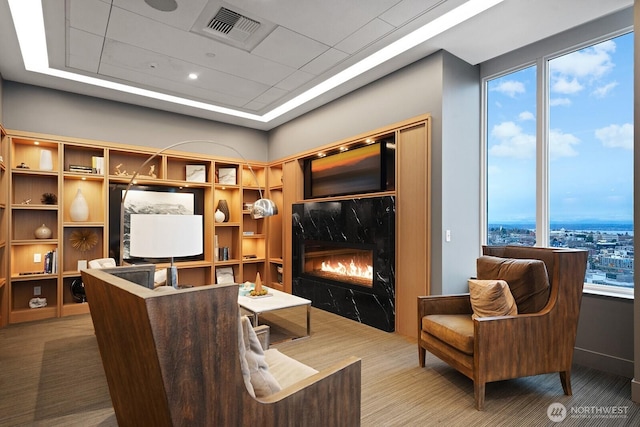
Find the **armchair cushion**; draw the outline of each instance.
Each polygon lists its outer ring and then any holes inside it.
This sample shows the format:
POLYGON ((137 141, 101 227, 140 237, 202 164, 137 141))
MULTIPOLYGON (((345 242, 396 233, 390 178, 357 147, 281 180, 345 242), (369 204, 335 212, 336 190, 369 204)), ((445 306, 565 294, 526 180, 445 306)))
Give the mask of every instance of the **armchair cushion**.
POLYGON ((473 312, 472 318, 497 316, 514 315, 518 313, 516 303, 512 294, 506 281, 502 280, 481 280, 471 279, 468 280, 470 296, 470 300, 473 312))
POLYGON ((500 279, 506 281, 516 302, 518 313, 536 313, 544 308, 549 298, 550 290, 549 280, 545 264, 542 260, 505 258, 489 256, 480 256, 477 261, 477 279, 483 280, 494 279, 500 279))
POLYGON ((274 348, 272 348, 265 351, 266 362, 268 363, 270 371, 276 379, 279 385, 284 389, 319 372, 313 368, 298 361, 282 353, 274 348))
POLYGON ((442 341, 469 355, 473 355, 474 351, 474 327, 472 318, 470 314, 435 314, 422 317, 422 331, 430 334, 442 341))

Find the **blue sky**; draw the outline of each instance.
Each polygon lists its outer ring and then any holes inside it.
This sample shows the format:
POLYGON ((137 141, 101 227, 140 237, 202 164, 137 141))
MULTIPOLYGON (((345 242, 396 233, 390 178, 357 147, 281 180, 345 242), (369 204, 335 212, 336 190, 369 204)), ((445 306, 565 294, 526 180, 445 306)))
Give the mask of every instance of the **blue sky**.
MULTIPOLYGON (((567 221, 631 221, 633 216, 633 36, 631 33, 555 58, 549 62, 549 145, 550 218, 552 222, 567 221)), ((488 219, 490 224, 507 221, 523 221, 534 222, 536 195, 536 65, 489 81, 487 98, 488 178, 488 219)))

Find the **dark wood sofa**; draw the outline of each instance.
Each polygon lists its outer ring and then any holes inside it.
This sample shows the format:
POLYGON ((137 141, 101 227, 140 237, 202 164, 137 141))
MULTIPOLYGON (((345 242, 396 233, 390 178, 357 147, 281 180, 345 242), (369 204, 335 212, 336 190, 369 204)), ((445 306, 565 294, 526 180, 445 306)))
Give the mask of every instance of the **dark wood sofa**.
POLYGON ((154 291, 99 270, 83 270, 82 274, 100 351, 117 420, 120 426, 179 426, 356 426, 360 425, 361 383, 361 361, 354 356, 264 398, 254 398, 248 392, 242 377, 238 346, 239 314, 237 285, 215 285, 197 287, 165 293, 154 291))

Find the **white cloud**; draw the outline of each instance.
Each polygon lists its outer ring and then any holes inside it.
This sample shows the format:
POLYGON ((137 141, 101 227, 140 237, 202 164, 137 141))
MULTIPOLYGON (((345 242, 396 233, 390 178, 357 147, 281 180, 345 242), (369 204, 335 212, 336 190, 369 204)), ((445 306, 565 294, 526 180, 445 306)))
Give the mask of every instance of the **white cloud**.
POLYGON ((612 61, 611 54, 615 52, 616 48, 616 44, 611 40, 609 40, 590 47, 559 57, 550 61, 551 86, 551 90, 559 93, 568 94, 574 94, 584 89, 585 86, 593 84, 610 72, 615 65, 612 61))
POLYGON ((600 86, 596 88, 596 89, 592 91, 592 95, 598 98, 603 98, 614 88, 618 85, 618 83, 614 81, 603 86, 600 86))
POLYGON ((534 114, 529 111, 524 111, 520 113, 518 118, 522 121, 535 121, 535 117, 534 114))
POLYGON ((563 94, 574 94, 580 92, 584 87, 580 83, 575 77, 569 81, 565 75, 556 79, 553 83, 551 89, 555 92, 563 94))
POLYGON ((550 99, 549 104, 551 107, 556 106, 570 106, 572 103, 570 99, 568 98, 554 98, 550 99))
POLYGON ((491 130, 491 135, 496 138, 499 142, 491 147, 489 151, 491 155, 499 157, 508 157, 522 159, 532 158, 535 156, 536 142, 535 135, 530 135, 523 132, 522 128, 517 125, 513 122, 509 121, 498 124, 491 130))
POLYGON ((595 132, 595 136, 601 141, 603 146, 609 148, 621 148, 633 151, 633 132, 634 134, 633 124, 626 123, 622 125, 613 124, 603 128, 597 129, 595 132))
POLYGON ((562 56, 551 61, 551 72, 563 75, 574 76, 580 78, 600 78, 609 72, 614 66, 611 60, 610 53, 614 53, 616 49, 615 41, 609 40, 590 47, 562 56))
POLYGON ((490 90, 499 92, 513 98, 518 94, 522 94, 526 92, 525 86, 522 82, 513 80, 506 80, 500 82, 494 87, 490 90))
POLYGON ((563 157, 574 157, 578 155, 578 152, 573 147, 581 142, 575 135, 563 133, 561 130, 553 129, 549 130, 549 156, 551 160, 554 160, 563 157))

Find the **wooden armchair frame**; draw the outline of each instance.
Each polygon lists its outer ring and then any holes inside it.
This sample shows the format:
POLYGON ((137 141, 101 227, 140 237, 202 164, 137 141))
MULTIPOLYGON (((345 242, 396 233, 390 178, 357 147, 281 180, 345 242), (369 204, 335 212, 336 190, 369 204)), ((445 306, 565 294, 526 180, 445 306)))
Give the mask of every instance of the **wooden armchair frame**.
POLYGON ((360 426, 361 384, 361 360, 354 357, 338 363, 312 376, 263 399, 254 399, 247 390, 241 372, 238 343, 238 285, 215 285, 196 287, 169 293, 156 292, 98 270, 83 270, 82 274, 101 356, 117 420, 120 426, 152 425, 157 426, 199 425, 204 426, 239 426, 243 425, 278 426, 360 426))
POLYGON ((473 320, 473 355, 466 354, 445 342, 422 330, 422 317, 432 314, 473 314, 469 294, 418 297, 418 349, 420 366, 425 367, 425 354, 427 350, 474 381, 475 406, 479 410, 484 409, 485 383, 546 373, 559 372, 563 390, 566 395, 572 395, 570 375, 587 260, 587 251, 565 249, 509 246, 497 247, 484 246, 483 254, 507 258, 538 259, 545 262, 550 282, 550 297, 545 307, 538 313, 509 316, 477 318, 473 320))

